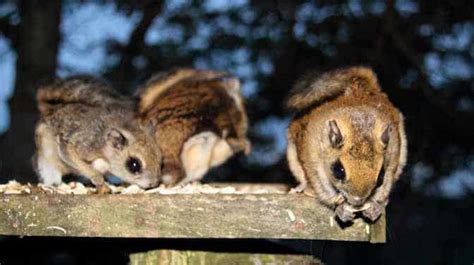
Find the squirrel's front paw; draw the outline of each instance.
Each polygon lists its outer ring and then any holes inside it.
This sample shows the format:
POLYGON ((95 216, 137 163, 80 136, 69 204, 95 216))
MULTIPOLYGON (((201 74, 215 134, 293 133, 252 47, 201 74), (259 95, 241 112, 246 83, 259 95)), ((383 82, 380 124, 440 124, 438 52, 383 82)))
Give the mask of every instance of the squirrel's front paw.
POLYGON ((353 220, 356 214, 347 207, 346 208, 346 204, 342 204, 337 207, 335 212, 339 219, 343 222, 348 222, 353 220))
POLYGON ((367 209, 362 212, 363 216, 364 216, 370 220, 373 221, 377 220, 380 216, 382 212, 383 208, 380 204, 374 201, 370 201, 372 202, 368 202, 369 206, 367 209))
POLYGON ((301 193, 307 188, 307 183, 300 183, 299 185, 291 189, 290 190, 289 192, 290 194, 301 193))
POLYGON ((96 193, 99 194, 108 194, 112 193, 112 190, 107 185, 107 184, 103 183, 105 184, 99 185, 97 185, 96 188, 96 193))

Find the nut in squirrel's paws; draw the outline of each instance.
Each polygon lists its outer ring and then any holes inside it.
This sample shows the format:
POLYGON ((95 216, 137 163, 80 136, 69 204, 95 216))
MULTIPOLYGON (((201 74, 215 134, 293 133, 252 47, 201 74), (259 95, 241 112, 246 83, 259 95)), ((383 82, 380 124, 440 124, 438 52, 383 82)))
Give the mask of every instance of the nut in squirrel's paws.
POLYGON ((339 219, 343 222, 348 222, 353 220, 355 216, 355 214, 351 209, 351 207, 345 204, 342 204, 337 207, 335 212, 339 219))
POLYGON ((353 212, 361 212, 371 207, 370 204, 367 203, 362 206, 360 207, 355 207, 351 205, 346 205, 345 207, 349 210, 353 212))
POLYGON ((367 205, 366 209, 362 212, 363 216, 367 218, 372 221, 373 221, 377 220, 380 216, 382 212, 383 208, 379 203, 375 202, 369 202, 364 205, 364 207, 367 205))

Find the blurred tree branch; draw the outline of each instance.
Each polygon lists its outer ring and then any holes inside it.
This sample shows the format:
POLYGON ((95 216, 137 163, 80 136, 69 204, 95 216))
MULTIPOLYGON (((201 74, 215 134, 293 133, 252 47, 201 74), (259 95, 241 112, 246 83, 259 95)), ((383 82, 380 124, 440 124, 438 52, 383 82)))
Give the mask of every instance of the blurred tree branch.
MULTIPOLYGON (((429 84, 423 60, 424 56, 420 56, 412 47, 414 45, 408 45, 409 41, 403 38, 401 34, 397 31, 397 27, 395 24, 394 0, 389 0, 387 3, 387 10, 385 18, 384 31, 385 29, 387 35, 393 40, 393 44, 396 49, 417 71, 420 79, 419 86, 414 88, 420 90, 423 95, 429 103, 443 112, 450 121, 451 126, 444 128, 452 135, 460 141, 466 142, 474 137, 474 132, 471 128, 470 121, 474 120, 474 111, 460 111, 454 106, 450 102, 447 98, 442 95, 439 91, 435 91, 429 84)), ((437 120, 440 117, 436 117, 437 120)))
POLYGON ((128 77, 135 69, 132 62, 137 55, 140 55, 145 45, 145 37, 148 30, 152 24, 155 18, 162 10, 163 2, 150 0, 145 3, 141 8, 143 13, 141 19, 134 29, 126 46, 120 48, 120 52, 122 56, 118 67, 115 72, 114 76, 117 80, 114 80, 121 91, 125 91, 129 89, 130 83, 126 83, 131 79, 128 77))
POLYGON ((11 116, 10 128, 0 140, 0 150, 9 150, 0 154, 1 170, 3 174, 12 176, 18 180, 31 179, 32 173, 31 158, 34 152, 34 129, 37 118, 36 103, 36 91, 38 81, 55 76, 57 65, 57 57, 60 40, 61 0, 46 1, 34 0, 21 0, 19 4, 20 23, 16 31, 16 54, 17 52, 15 87, 13 96, 9 103, 11 116))
MULTIPOLYGON (((260 100, 266 101, 264 105, 259 102, 250 102, 250 112, 255 119, 251 123, 255 123, 268 116, 269 109, 273 111, 273 115, 281 116, 286 114, 286 111, 282 105, 287 93, 291 87, 293 82, 297 75, 296 71, 299 69, 296 66, 298 60, 297 55, 299 46, 293 35, 293 29, 296 23, 296 8, 297 2, 283 0, 281 1, 274 1, 258 8, 264 8, 273 13, 278 17, 282 25, 285 37, 283 41, 275 46, 273 64, 275 68, 272 74, 264 80, 263 88, 259 92, 260 100)), ((252 4, 258 6, 263 4, 258 1, 252 4)))
POLYGON ((450 100, 442 91, 435 90, 430 84, 424 64, 424 55, 416 51, 414 47, 417 47, 412 39, 407 38, 397 30, 401 26, 396 24, 399 20, 396 13, 393 0, 387 1, 387 8, 383 18, 383 28, 384 32, 392 42, 391 43, 397 53, 401 55, 418 74, 418 82, 413 86, 410 92, 416 100, 414 104, 418 104, 419 113, 408 118, 414 120, 413 124, 416 128, 411 129, 418 133, 411 133, 412 136, 410 140, 418 148, 411 148, 417 151, 411 154, 413 161, 423 160, 430 163, 436 174, 424 181, 418 189, 423 191, 431 187, 441 179, 448 177, 446 168, 451 168, 452 166, 446 167, 445 161, 438 161, 443 159, 438 152, 434 151, 437 146, 453 145, 461 146, 467 150, 472 150, 474 145, 473 141, 474 133, 472 129, 471 122, 474 118, 474 110, 461 111, 456 108, 457 101, 450 100), (433 144, 433 139, 437 139, 436 144, 433 144), (430 124, 428 127, 423 124, 430 124))
POLYGON ((9 20, 11 15, 7 15, 0 18, 0 34, 2 35, 11 41, 13 47, 16 47, 16 38, 18 27, 19 26, 13 25, 11 24, 9 20))

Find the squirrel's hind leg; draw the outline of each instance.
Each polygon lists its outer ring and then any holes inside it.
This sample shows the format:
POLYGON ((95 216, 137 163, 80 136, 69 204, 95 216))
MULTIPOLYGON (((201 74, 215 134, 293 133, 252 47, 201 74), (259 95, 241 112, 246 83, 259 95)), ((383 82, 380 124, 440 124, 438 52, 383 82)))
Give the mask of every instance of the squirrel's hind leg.
POLYGON ((308 182, 306 178, 305 173, 300 162, 299 161, 297 153, 296 146, 292 140, 288 139, 287 155, 287 159, 290 171, 291 171, 295 178, 298 183, 299 183, 297 187, 292 188, 289 193, 300 193, 304 191, 308 186, 308 182))
POLYGON ((57 185, 62 183, 62 176, 70 173, 67 167, 61 159, 58 153, 59 150, 58 145, 53 134, 44 123, 38 126, 36 133, 36 153, 33 159, 33 166, 41 182, 48 186, 57 185))
MULTIPOLYGON (((195 181, 200 181, 207 172, 213 163, 212 162, 212 155, 215 148, 220 139, 217 135, 212 132, 203 132, 193 136, 186 141, 183 146, 181 154, 180 154, 183 167, 187 176, 179 184, 183 184, 195 181)), ((224 141, 223 143, 228 146, 224 141)), ((229 150, 230 152, 230 147, 228 147, 229 150)), ((221 160, 221 158, 217 159, 221 160)), ((222 161, 215 161, 220 162, 222 161)))
POLYGON ((180 161, 179 162, 179 158, 175 158, 165 157, 163 163, 163 167, 162 174, 160 178, 161 183, 168 187, 171 187, 176 185, 185 177, 185 173, 180 161))
POLYGON ((89 163, 85 162, 82 156, 78 154, 78 152, 71 146, 66 146, 68 158, 73 165, 78 174, 82 175, 91 180, 96 188, 97 193, 102 194, 111 192, 111 189, 107 185, 105 181, 103 173, 99 171, 99 169, 104 170, 102 163, 103 163, 101 159, 96 159, 89 163))

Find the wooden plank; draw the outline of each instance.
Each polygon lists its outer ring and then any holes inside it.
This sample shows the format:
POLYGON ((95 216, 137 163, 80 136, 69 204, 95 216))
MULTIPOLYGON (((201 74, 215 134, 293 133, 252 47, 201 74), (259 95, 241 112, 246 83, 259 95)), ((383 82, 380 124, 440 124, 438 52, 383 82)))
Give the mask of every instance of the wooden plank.
POLYGON ((130 255, 130 264, 133 265, 152 264, 175 265, 203 264, 210 265, 233 264, 245 265, 264 264, 272 264, 276 265, 293 264, 303 265, 318 264, 323 264, 309 255, 291 255, 269 254, 232 253, 222 253, 198 251, 188 251, 166 250, 157 250, 143 253, 138 253, 130 255))
POLYGON ((1 194, 0 199, 0 235, 43 236, 100 237, 180 238, 264 238, 366 241, 374 243, 385 242, 385 217, 383 216, 374 224, 369 225, 361 219, 356 219, 352 225, 342 228, 331 217, 334 213, 317 203, 315 199, 301 194, 184 194, 170 195, 148 194, 120 195, 67 195, 49 194, 9 195, 1 194))

